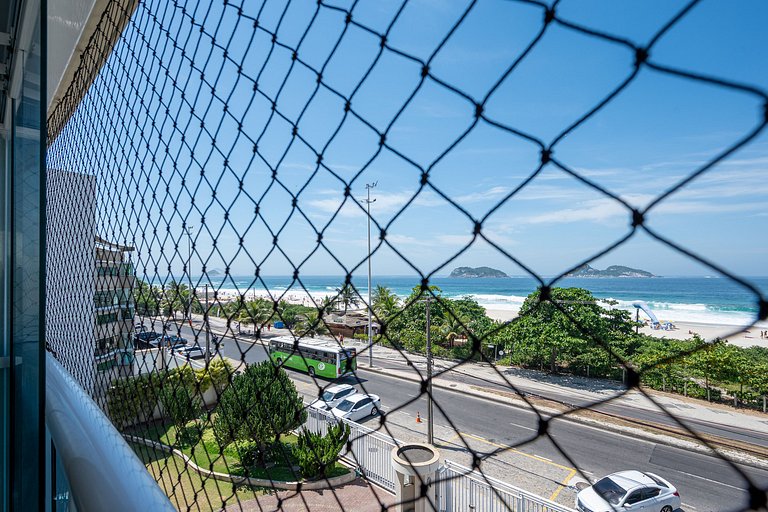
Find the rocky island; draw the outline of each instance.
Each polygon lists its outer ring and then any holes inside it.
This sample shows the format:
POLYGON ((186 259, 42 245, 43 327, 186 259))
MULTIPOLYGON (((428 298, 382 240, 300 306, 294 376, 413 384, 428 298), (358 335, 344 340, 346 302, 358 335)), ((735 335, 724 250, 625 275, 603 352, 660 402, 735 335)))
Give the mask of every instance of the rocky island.
POLYGON ((505 278, 510 277, 502 271, 488 267, 483 266, 474 268, 470 267, 457 267, 451 272, 449 277, 454 278, 505 278))
POLYGON ((600 278, 631 277, 635 278, 640 277, 647 278, 658 277, 651 273, 643 270, 619 265, 611 265, 604 270, 600 270, 592 267, 589 265, 583 265, 574 271, 566 275, 566 277, 591 278, 599 277, 600 278))

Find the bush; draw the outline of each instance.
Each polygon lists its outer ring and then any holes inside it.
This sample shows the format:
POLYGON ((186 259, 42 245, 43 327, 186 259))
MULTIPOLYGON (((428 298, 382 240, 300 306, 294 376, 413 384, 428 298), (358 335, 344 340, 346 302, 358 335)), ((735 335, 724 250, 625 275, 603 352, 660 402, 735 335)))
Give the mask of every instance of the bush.
POLYGON ((107 393, 107 407, 109 415, 114 425, 121 428, 149 419, 158 403, 158 391, 160 380, 155 374, 147 374, 115 381, 107 393))
POLYGON ((346 423, 340 422, 329 427, 325 436, 304 429, 299 436, 295 453, 302 476, 308 479, 314 478, 318 476, 327 477, 333 469, 341 451, 347 443, 350 433, 350 427, 346 423))
POLYGON ((199 418, 202 412, 202 402, 199 396, 185 386, 177 385, 167 385, 161 390, 160 400, 164 412, 171 420, 176 427, 180 429, 186 426, 189 422, 199 418))

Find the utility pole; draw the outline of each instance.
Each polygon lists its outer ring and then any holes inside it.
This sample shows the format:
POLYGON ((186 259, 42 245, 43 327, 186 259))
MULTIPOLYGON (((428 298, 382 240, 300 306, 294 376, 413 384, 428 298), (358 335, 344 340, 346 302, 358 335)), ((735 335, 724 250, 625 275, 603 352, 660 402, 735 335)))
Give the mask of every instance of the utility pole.
POLYGON ((424 300, 426 304, 426 356, 427 378, 427 444, 434 444, 433 411, 432 386, 432 380, 433 366, 431 346, 431 329, 430 314, 432 297, 428 297, 424 300))
POLYGON ((369 360, 369 367, 373 367, 373 344, 372 321, 372 298, 371 245, 371 222, 370 205, 377 200, 375 199, 371 200, 371 189, 377 187, 377 182, 366 184, 367 194, 367 198, 366 200, 368 221, 367 225, 368 237, 368 338, 369 360))
POLYGON ((209 306, 208 297, 208 285, 206 282, 205 287, 205 303, 204 320, 204 324, 206 331, 206 343, 205 356, 206 368, 208 368, 210 361, 210 332, 208 316, 208 310, 209 306))

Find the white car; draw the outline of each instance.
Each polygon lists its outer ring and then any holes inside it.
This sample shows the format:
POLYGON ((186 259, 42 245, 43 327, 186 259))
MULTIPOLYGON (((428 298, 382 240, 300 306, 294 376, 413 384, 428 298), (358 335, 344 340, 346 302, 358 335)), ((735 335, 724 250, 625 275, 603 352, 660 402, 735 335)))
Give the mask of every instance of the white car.
POLYGON ((367 394, 358 393, 348 397, 343 400, 331 410, 332 414, 338 418, 356 421, 364 418, 368 416, 378 416, 381 406, 379 395, 367 394))
POLYGON ((620 511, 643 512, 673 512, 681 507, 681 500, 677 489, 667 481, 655 474, 630 470, 611 474, 579 492, 576 499, 576 508, 581 512, 609 512, 620 511))
POLYGON ((205 358, 205 350, 199 346, 195 345, 196 346, 184 346, 174 349, 174 353, 179 356, 188 359, 201 359, 205 358))
POLYGON ((333 409, 337 405, 345 398, 356 393, 354 386, 347 384, 338 384, 330 387, 324 391, 321 397, 310 403, 310 407, 321 410, 326 411, 333 409))

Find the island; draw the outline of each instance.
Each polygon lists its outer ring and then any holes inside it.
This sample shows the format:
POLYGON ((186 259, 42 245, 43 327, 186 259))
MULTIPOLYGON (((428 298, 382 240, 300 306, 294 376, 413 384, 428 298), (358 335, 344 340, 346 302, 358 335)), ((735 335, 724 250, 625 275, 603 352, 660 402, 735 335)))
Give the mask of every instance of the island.
POLYGON ((208 276, 215 277, 221 276, 224 273, 219 269, 214 268, 214 269, 211 270, 207 272, 208 276))
POLYGON ((470 267, 457 267, 450 273, 449 277, 454 278, 505 278, 510 277, 502 271, 488 267, 483 266, 474 268, 470 267))
POLYGON ((647 278, 658 277, 651 273, 643 270, 619 265, 612 265, 603 270, 596 269, 587 264, 580 267, 574 271, 566 275, 566 277, 587 278, 607 278, 626 277, 639 278, 637 277, 647 278))

